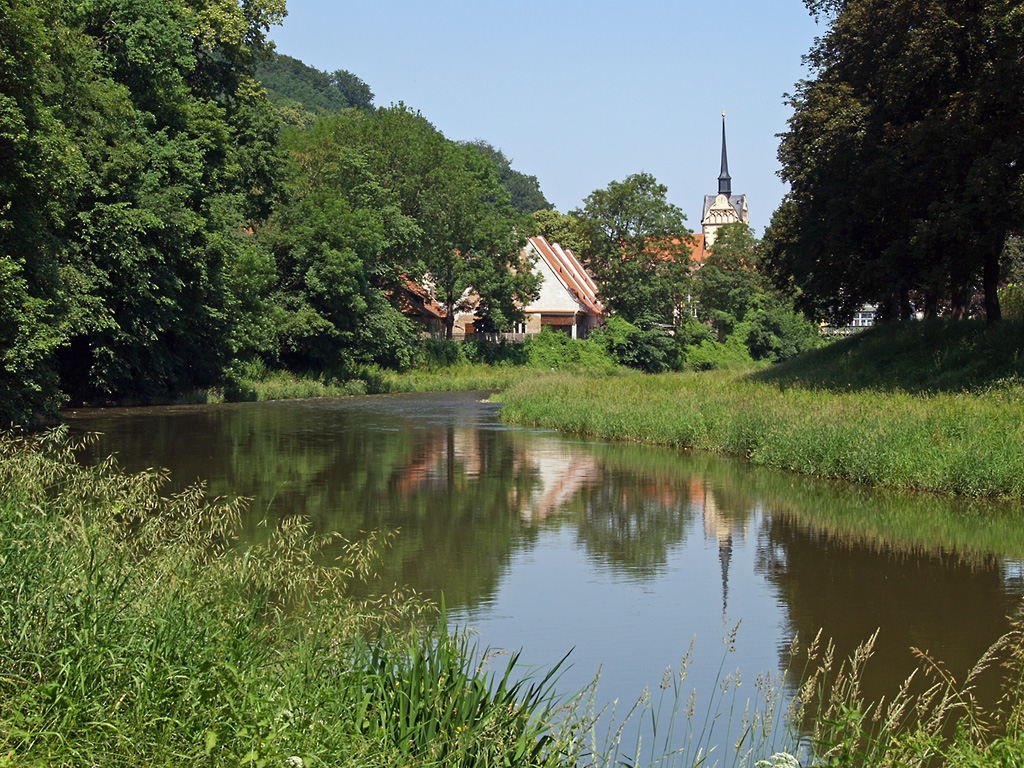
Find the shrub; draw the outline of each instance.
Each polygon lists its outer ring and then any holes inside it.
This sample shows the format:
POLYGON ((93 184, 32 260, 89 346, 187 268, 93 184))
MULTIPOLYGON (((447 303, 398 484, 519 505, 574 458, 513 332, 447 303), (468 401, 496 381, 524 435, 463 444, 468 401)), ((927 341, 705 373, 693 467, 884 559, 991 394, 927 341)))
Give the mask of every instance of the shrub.
POLYGON ((728 338, 724 343, 711 340, 702 341, 698 346, 690 348, 686 355, 686 366, 694 370, 733 370, 751 367, 754 363, 744 343, 736 334, 728 338))
POLYGON ((544 329, 541 333, 531 337, 525 342, 530 366, 554 370, 565 370, 598 373, 608 373, 614 370, 615 362, 602 346, 591 340, 572 339, 565 333, 544 329))
POLYGON ((1003 316, 1007 319, 1024 319, 1024 284, 1018 283, 1011 283, 1004 288, 998 291, 998 297, 1003 316))
POLYGON ((454 340, 426 338, 421 341, 418 359, 419 366, 430 368, 446 367, 467 362, 463 344, 454 340))
POLYGON ((660 373, 679 368, 681 355, 678 342, 659 327, 652 327, 644 331, 620 317, 613 317, 607 323, 605 327, 595 332, 591 340, 601 345, 610 356, 622 365, 649 373, 660 373))

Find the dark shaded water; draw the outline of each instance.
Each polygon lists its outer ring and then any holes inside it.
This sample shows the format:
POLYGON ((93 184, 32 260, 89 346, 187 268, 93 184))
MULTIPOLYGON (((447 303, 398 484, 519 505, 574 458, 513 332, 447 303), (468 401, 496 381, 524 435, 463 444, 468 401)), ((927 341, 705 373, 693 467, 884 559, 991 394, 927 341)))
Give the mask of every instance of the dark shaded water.
POLYGON ((599 698, 632 702, 645 686, 656 688, 666 666, 677 666, 693 639, 695 660, 688 686, 711 690, 719 668, 740 670, 746 679, 782 668, 794 633, 809 639, 821 629, 846 654, 880 627, 876 653, 864 682, 869 698, 891 693, 915 665, 911 647, 929 651, 960 676, 1002 632, 1024 595, 1020 566, 1024 543, 1019 511, 839 486, 751 469, 739 461, 632 446, 612 445, 503 424, 483 393, 434 393, 227 405, 67 412, 71 430, 102 432, 94 456, 116 453, 125 468, 166 467, 178 488, 201 479, 212 495, 242 495, 253 498, 246 535, 260 537, 260 520, 306 515, 318 529, 357 538, 363 530, 401 529, 383 565, 380 589, 398 583, 444 599, 456 618, 478 630, 482 644, 522 651, 526 664, 550 665, 572 648, 571 667, 559 684, 567 692, 584 687, 602 667, 599 698), (741 621, 734 652, 727 652, 722 637, 741 621))

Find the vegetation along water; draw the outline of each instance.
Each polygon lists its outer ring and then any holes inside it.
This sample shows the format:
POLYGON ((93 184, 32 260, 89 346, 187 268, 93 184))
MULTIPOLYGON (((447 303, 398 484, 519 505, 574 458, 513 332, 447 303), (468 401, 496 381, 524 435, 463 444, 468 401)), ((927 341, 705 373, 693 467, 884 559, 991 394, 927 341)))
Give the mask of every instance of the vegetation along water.
MULTIPOLYGON (((210 500, 198 486, 179 489, 159 471, 122 472, 111 460, 87 468, 65 431, 35 432, 68 405, 234 401, 446 389, 504 388, 504 419, 579 434, 731 454, 756 465, 914 495, 855 517, 824 503, 815 527, 902 555, 969 529, 966 562, 1018 557, 1011 521, 1024 497, 1024 91, 991 84, 1024 82, 1024 15, 1012 0, 804 0, 824 26, 788 105, 794 110, 779 147, 780 174, 790 189, 761 240, 740 220, 692 236, 666 187, 645 171, 608 182, 567 213, 554 210, 537 183, 487 141, 454 141, 409 105, 375 106, 369 85, 345 69, 327 73, 274 53, 270 30, 287 16, 285 0, 0 0, 0 428, 0 531, 0 765, 606 765, 638 762, 613 729, 604 740, 585 696, 559 698, 554 670, 521 676, 518 657, 492 657, 456 631, 415 593, 360 591, 391 531, 344 540, 294 516, 249 538, 243 502, 210 500), (546 331, 521 344, 455 343, 455 328, 500 335, 522 328, 543 287, 526 237, 543 236, 573 250, 597 285, 592 308, 604 324, 586 341, 546 331), (880 326, 835 343, 828 337, 869 307, 880 326), (927 510, 931 493, 965 500, 966 517, 927 510), (1000 523, 970 524, 982 500, 1000 503, 1000 523), (327 550, 343 558, 332 567, 319 559, 327 550)), ((1002 670, 1007 695, 997 706, 979 705, 973 674, 960 682, 922 649, 919 680, 885 701, 866 701, 860 680, 876 640, 868 637, 845 665, 829 641, 804 638, 790 730, 777 716, 773 682, 763 685, 765 710, 725 715, 742 726, 736 760, 792 767, 796 758, 828 765, 1021 764, 1024 653, 1019 622, 977 664, 1002 670)), ((685 667, 663 678, 664 708, 648 699, 634 712, 654 734, 715 724, 721 710, 695 712, 681 693, 685 667)), ((703 734, 660 764, 707 762, 703 734)), ((719 212, 738 220, 724 161, 719 212)), ((536 476, 501 499, 521 499, 536 476)))
POLYGON ((756 464, 820 476, 906 489, 1018 499, 1024 495, 1024 390, 1022 382, 1024 331, 1018 322, 995 326, 935 323, 877 328, 753 375, 734 372, 665 374, 657 377, 627 376, 612 378, 560 375, 524 381, 501 393, 504 418, 613 439, 641 441, 741 455, 756 464))

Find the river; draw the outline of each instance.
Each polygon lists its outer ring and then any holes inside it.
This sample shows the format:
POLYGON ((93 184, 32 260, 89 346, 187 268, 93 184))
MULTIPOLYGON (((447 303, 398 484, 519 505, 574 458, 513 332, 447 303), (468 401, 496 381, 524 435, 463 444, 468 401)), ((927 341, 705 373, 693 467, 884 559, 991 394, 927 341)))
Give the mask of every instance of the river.
POLYGON ((597 700, 628 708, 647 686, 655 692, 666 668, 677 668, 693 644, 685 691, 696 687, 699 706, 713 696, 720 678, 737 669, 745 683, 741 697, 756 696, 754 678, 786 670, 793 636, 808 640, 821 630, 844 656, 878 629, 880 635, 863 683, 868 699, 891 694, 916 664, 911 648, 927 651, 961 676, 1007 628, 1024 595, 1019 510, 925 496, 879 492, 753 469, 741 461, 631 445, 616 445, 504 424, 484 392, 392 395, 237 404, 67 411, 70 430, 103 433, 91 450, 92 458, 114 454, 129 471, 159 466, 171 471, 170 491, 201 481, 212 495, 252 498, 242 536, 260 538, 268 522, 295 515, 307 517, 316 529, 355 539, 368 530, 400 530, 371 589, 381 591, 400 584, 438 599, 443 594, 452 619, 478 633, 481 645, 522 652, 522 663, 546 668, 571 651, 558 688, 568 694, 589 684, 600 670, 597 700))

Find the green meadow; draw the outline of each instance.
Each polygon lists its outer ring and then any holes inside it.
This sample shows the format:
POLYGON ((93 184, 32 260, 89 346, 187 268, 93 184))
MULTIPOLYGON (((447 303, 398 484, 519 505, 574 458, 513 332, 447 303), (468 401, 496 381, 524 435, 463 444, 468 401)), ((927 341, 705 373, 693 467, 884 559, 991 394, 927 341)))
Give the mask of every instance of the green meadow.
POLYGON ((975 323, 922 323, 872 329, 774 367, 753 372, 726 371, 648 376, 636 374, 606 378, 561 374, 521 381, 501 394, 503 418, 512 422, 545 426, 598 437, 717 452, 746 458, 754 465, 889 488, 1014 500, 1024 497, 1024 333, 1019 322, 991 328, 975 323))

